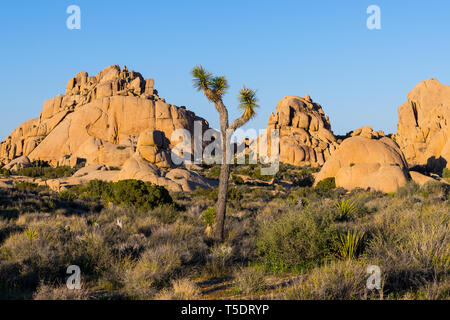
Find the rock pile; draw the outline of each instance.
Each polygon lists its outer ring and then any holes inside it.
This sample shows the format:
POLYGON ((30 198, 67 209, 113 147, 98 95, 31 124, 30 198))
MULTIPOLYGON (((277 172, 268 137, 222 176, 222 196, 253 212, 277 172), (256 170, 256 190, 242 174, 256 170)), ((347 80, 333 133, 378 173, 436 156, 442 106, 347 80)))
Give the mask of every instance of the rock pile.
MULTIPOLYGON (((114 65, 105 69, 94 77, 89 76, 86 72, 79 73, 67 83, 66 95, 60 95, 45 102, 40 117, 26 122, 13 131, 4 142, 0 143, 0 159, 4 165, 21 156, 26 156, 31 160, 43 160, 55 165, 75 165, 83 161, 87 164, 103 164, 109 166, 122 166, 136 151, 140 134, 147 130, 160 130, 166 138, 166 149, 175 143, 168 140, 175 129, 186 129, 193 132, 194 121, 200 121, 204 131, 210 126, 206 121, 185 108, 171 105, 159 98, 152 79, 143 79, 139 73, 114 65)), ((159 157, 166 157, 161 153, 154 159, 166 168, 169 164, 159 157)))
POLYGON ((301 166, 305 165, 320 166, 329 158, 338 145, 338 141, 332 133, 330 123, 328 118, 324 113, 320 105, 312 101, 311 97, 307 95, 303 97, 291 96, 284 97, 277 105, 275 114, 271 113, 268 123, 267 131, 274 129, 279 129, 280 145, 280 162, 301 166))
POLYGON ((398 113, 399 117, 398 126, 398 131, 394 138, 399 145, 410 165, 426 165, 430 171, 441 173, 443 168, 450 168, 450 86, 442 85, 437 79, 430 79, 420 82, 408 95, 408 101, 398 108, 398 113))

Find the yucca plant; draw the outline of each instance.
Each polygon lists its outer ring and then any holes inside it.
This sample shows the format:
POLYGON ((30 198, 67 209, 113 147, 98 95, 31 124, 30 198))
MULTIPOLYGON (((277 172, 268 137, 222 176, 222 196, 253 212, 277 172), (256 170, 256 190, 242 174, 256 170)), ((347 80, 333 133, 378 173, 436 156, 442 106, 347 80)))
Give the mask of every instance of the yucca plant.
POLYGON ((224 76, 214 76, 209 72, 205 70, 202 66, 197 66, 192 70, 193 82, 195 88, 203 93, 209 101, 213 103, 220 116, 220 131, 222 139, 222 161, 219 179, 218 198, 216 205, 216 219, 214 231, 216 240, 224 241, 224 228, 227 198, 227 194, 230 171, 229 165, 227 162, 227 146, 233 132, 244 125, 256 115, 256 108, 259 107, 257 103, 256 92, 243 86, 238 96, 239 104, 239 108, 244 112, 241 116, 233 121, 229 126, 228 110, 223 101, 223 96, 229 87, 227 80, 224 76))
POLYGON ((37 231, 36 231, 31 227, 30 227, 25 231, 25 235, 30 242, 31 242, 35 239, 38 238, 38 234, 37 231))
POLYGON ((358 232, 349 230, 346 234, 341 234, 338 238, 338 252, 341 257, 351 260, 357 257, 362 248, 364 240, 364 234, 360 235, 358 232))
POLYGON ((356 203, 345 199, 340 199, 342 200, 337 202, 336 201, 335 206, 338 211, 339 217, 338 215, 338 220, 346 220, 351 216, 356 213, 358 208, 356 203))

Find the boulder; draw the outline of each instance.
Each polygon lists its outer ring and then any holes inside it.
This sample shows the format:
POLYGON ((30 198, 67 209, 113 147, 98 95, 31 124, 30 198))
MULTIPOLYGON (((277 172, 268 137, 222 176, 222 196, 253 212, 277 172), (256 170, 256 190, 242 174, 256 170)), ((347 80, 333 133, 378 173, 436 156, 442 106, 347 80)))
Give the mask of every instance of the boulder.
POLYGON ((428 176, 426 176, 418 172, 414 171, 409 171, 410 175, 413 181, 420 186, 422 186, 430 182, 434 182, 439 181, 428 176))
POLYGON ((177 192, 185 191, 186 192, 194 191, 196 187, 209 188, 216 186, 216 182, 205 178, 194 172, 182 169, 174 169, 166 173, 165 171, 160 169, 155 165, 142 158, 139 153, 137 153, 125 163, 122 169, 115 178, 115 181, 131 179, 141 180, 163 186, 170 191, 177 192))
POLYGON ((172 168, 173 166, 171 159, 171 155, 169 147, 169 140, 165 136, 164 132, 157 130, 146 130, 140 134, 138 141, 137 147, 137 151, 141 157, 149 162, 154 164, 158 167, 163 168, 172 168))
POLYGON ((20 157, 15 159, 10 162, 6 165, 3 167, 8 170, 17 171, 18 169, 27 168, 31 166, 31 164, 30 159, 26 156, 22 156, 20 157))
POLYGON ((324 113, 321 106, 313 101, 309 95, 303 97, 291 96, 287 96, 278 102, 275 113, 270 115, 266 132, 268 136, 268 142, 270 146, 270 131, 278 128, 280 141, 279 158, 280 162, 295 165, 302 166, 306 165, 317 166, 323 165, 337 147, 338 143, 331 130, 329 119, 324 113))
POLYGON ((376 190, 388 193, 394 192, 400 187, 404 185, 410 178, 406 161, 402 153, 396 144, 390 138, 384 137, 380 139, 371 139, 361 136, 356 136, 344 140, 337 150, 325 164, 315 178, 315 186, 319 182, 330 177, 335 177, 337 187, 342 187, 349 190, 357 188, 376 190))
POLYGON ((442 85, 437 79, 429 79, 419 83, 408 95, 406 103, 399 107, 398 112, 399 117, 398 126, 398 131, 394 138, 405 155, 406 159, 411 166, 418 165, 427 166, 428 170, 440 174, 445 167, 450 168, 450 86, 442 85))

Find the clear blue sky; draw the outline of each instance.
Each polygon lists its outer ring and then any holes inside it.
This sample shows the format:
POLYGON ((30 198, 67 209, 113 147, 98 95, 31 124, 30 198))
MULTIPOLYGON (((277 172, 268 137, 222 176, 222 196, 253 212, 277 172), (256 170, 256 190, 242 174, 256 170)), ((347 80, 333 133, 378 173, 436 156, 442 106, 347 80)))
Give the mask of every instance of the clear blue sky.
POLYGON ((329 116, 335 133, 342 134, 364 125, 372 125, 375 129, 396 132, 397 109, 406 99, 407 93, 421 80, 433 77, 450 85, 450 0, 413 1, 399 0, 283 1, 247 0, 213 1, 209 0, 171 1, 58 0, 30 1, 15 0, 2 2, 0 14, 2 76, 0 80, 1 100, 0 139, 4 139, 12 130, 25 120, 38 116, 45 100, 65 91, 66 82, 79 71, 86 71, 93 75, 108 65, 119 64, 140 72, 147 78, 154 78, 158 91, 169 103, 186 106, 209 121, 213 127, 218 127, 218 114, 202 95, 192 88, 190 69, 198 63, 216 73, 228 76, 231 87, 225 101, 233 118, 238 116, 236 95, 242 85, 257 89, 261 107, 257 117, 247 126, 265 128, 270 112, 275 110, 276 104, 284 95, 309 95, 321 105, 329 116), (381 7, 382 30, 372 32, 366 28, 366 9, 371 3, 381 7), (73 3, 81 7, 82 14, 82 30, 66 29, 66 8, 73 3))

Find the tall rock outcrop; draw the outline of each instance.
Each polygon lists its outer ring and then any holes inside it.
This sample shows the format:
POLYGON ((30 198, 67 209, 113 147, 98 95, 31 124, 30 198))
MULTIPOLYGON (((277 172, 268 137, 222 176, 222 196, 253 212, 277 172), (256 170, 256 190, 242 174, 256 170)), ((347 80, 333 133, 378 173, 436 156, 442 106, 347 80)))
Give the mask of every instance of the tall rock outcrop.
POLYGON ((307 95, 303 97, 291 96, 287 96, 277 103, 275 114, 271 113, 268 123, 267 131, 270 135, 270 130, 275 129, 279 129, 280 144, 280 162, 300 166, 306 165, 317 166, 321 166, 331 155, 338 145, 338 141, 332 133, 330 123, 328 117, 324 113, 320 105, 312 101, 311 97, 307 95))
POLYGON ((138 146, 138 139, 141 133, 148 130, 158 130, 165 140, 161 145, 149 145, 148 138, 142 137, 141 147, 146 150, 147 158, 155 160, 156 165, 168 166, 166 150, 178 142, 170 140, 173 131, 177 129, 187 129, 193 132, 194 121, 201 121, 204 131, 210 126, 206 121, 185 108, 168 104, 158 96, 153 79, 144 79, 141 74, 113 64, 94 76, 90 76, 85 72, 79 73, 68 82, 65 95, 59 95, 44 102, 43 109, 39 117, 25 122, 12 132, 0 145, 0 160, 4 165, 19 157, 26 156, 31 160, 43 160, 55 165, 75 165, 80 162, 88 164, 104 164, 108 166, 121 166, 134 155, 138 146), (155 149, 154 154, 150 156, 151 150, 155 149))
POLYGON ((450 86, 442 85, 437 79, 431 79, 420 82, 408 95, 408 101, 398 108, 399 119, 398 124, 398 131, 394 138, 399 145, 410 165, 427 165, 428 169, 437 173, 441 173, 443 168, 447 167, 450 168, 450 86))

